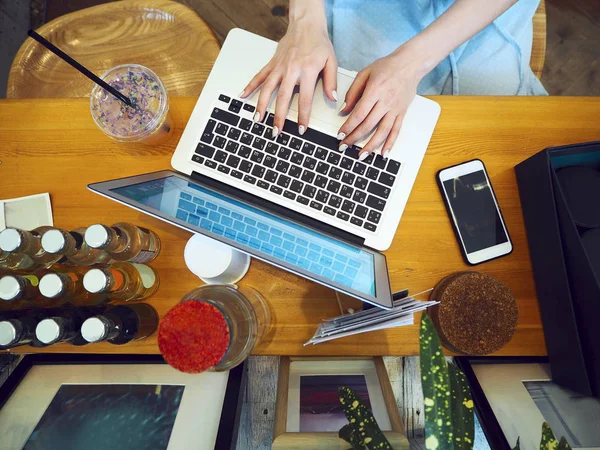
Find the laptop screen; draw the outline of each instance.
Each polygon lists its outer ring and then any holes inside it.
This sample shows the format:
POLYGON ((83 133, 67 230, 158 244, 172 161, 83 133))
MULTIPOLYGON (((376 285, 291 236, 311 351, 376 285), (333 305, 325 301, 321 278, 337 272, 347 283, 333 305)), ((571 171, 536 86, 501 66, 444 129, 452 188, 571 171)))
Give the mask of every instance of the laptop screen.
POLYGON ((272 260, 281 262, 285 266, 291 266, 369 296, 376 297, 375 278, 375 263, 373 254, 338 239, 316 232, 301 224, 276 216, 252 206, 227 197, 180 177, 171 175, 166 177, 131 185, 110 189, 113 192, 183 222, 215 234, 224 242, 230 241, 237 248, 246 249, 249 254, 267 254, 272 260))

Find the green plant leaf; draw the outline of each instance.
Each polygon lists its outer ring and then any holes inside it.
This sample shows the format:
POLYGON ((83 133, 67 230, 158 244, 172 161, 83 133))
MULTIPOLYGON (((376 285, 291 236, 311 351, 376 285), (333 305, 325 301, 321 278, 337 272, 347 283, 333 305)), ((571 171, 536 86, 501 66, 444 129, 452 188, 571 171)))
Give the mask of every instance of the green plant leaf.
POLYGON ((540 445, 540 450, 556 450, 559 444, 555 437, 551 428, 545 421, 542 426, 542 435, 540 445))
POLYGON ((514 448, 511 450, 520 450, 520 437, 518 437, 517 440, 516 444, 514 448))
POLYGON ((451 390, 451 406, 454 446, 454 450, 472 450, 474 441, 474 415, 473 411, 474 407, 472 398, 470 388, 465 375, 458 367, 453 364, 448 364, 448 372, 451 390))
POLYGON ((370 410, 364 404, 353 390, 345 386, 343 386, 338 389, 340 396, 340 400, 342 407, 351 427, 354 428, 354 435, 358 440, 358 444, 364 447, 359 448, 393 450, 377 423, 370 410))
POLYGON ((564 436, 560 439, 558 446, 558 449, 556 450, 572 450, 571 447, 564 436))
POLYGON ((426 313, 423 312, 420 327, 420 360, 425 418, 425 445, 427 450, 453 450, 453 433, 451 411, 451 392, 447 366, 437 332, 431 320, 426 313))

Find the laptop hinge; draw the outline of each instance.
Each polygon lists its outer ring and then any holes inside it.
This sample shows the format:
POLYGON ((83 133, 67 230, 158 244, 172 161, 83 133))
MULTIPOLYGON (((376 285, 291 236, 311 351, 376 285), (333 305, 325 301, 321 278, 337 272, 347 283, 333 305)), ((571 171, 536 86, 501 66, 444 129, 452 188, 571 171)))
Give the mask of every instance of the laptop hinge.
POLYGON ((364 239, 351 233, 339 229, 333 226, 324 223, 305 215, 279 205, 268 200, 263 199, 253 194, 247 192, 194 171, 193 170, 191 177, 202 184, 227 194, 255 206, 274 213, 289 219, 295 222, 303 224, 309 227, 323 232, 327 234, 356 245, 364 246, 364 239))

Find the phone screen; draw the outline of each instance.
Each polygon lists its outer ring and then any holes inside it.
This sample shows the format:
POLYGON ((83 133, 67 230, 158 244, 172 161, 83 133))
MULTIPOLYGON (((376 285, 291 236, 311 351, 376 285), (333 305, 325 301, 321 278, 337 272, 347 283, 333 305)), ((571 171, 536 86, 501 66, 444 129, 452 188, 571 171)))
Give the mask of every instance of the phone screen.
POLYGON ((444 181, 443 185, 467 253, 471 253, 508 242, 508 237, 506 233, 489 183, 483 169, 444 181))

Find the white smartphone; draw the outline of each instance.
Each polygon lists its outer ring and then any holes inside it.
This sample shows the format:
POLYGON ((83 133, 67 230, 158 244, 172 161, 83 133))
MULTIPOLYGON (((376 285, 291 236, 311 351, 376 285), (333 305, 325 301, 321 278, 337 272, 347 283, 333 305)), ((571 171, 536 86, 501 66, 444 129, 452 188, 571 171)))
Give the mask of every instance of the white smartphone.
POLYGON ((438 183, 454 228, 464 258, 468 264, 474 265, 512 253, 513 246, 485 167, 481 160, 476 159, 440 170, 437 175, 438 183))

